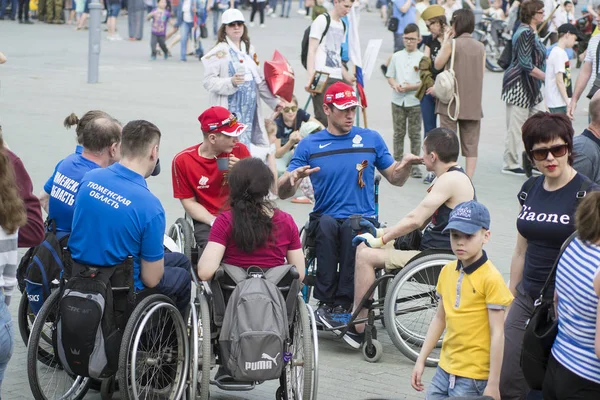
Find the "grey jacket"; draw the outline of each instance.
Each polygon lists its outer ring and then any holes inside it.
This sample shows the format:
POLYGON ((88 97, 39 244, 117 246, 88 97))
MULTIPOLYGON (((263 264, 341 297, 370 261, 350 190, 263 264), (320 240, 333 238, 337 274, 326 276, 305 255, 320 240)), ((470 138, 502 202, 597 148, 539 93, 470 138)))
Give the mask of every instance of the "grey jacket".
POLYGON ((600 139, 595 136, 592 132, 587 129, 585 129, 583 133, 575 137, 573 141, 573 153, 574 161, 573 166, 577 171, 596 183, 600 185, 600 139))

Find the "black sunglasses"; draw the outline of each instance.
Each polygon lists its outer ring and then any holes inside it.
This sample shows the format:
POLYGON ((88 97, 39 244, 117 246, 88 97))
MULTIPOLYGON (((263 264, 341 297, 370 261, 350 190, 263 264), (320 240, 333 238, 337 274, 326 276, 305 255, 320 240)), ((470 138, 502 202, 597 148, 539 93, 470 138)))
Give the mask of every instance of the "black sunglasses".
POLYGON ((234 27, 243 26, 244 24, 245 23, 240 21, 237 21, 227 24, 229 27, 234 27))
POLYGON ((535 161, 543 161, 547 159, 549 152, 556 158, 564 156, 568 151, 568 144, 562 144, 560 145, 553 146, 546 148, 540 148, 529 151, 531 156, 535 161))

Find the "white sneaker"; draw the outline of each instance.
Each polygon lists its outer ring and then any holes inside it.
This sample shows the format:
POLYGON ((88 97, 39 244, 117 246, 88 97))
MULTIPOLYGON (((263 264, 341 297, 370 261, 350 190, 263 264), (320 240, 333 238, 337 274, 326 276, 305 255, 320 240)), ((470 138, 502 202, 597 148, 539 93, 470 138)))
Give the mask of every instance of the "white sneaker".
POLYGON ((260 27, 261 28, 265 28, 265 24, 261 24, 260 27))
POLYGON ((249 25, 249 27, 254 27, 254 22, 251 22, 247 25, 249 25))
POLYGON ((116 34, 113 36, 113 40, 118 41, 124 40, 123 39, 120 35, 116 34))
POLYGON ((305 19, 312 19, 312 16, 311 15, 307 15, 306 14, 305 19))
POLYGON ((270 16, 272 18, 277 18, 278 17, 277 14, 273 13, 271 13, 270 16))
POLYGON ((107 40, 112 41, 116 40, 115 39, 114 36, 108 35, 107 38, 107 40))
POLYGON ((302 15, 305 14, 305 10, 303 9, 299 9, 298 8, 297 13, 302 15))
POLYGON ((273 9, 269 8, 266 13, 268 15, 274 14, 273 13, 273 9))

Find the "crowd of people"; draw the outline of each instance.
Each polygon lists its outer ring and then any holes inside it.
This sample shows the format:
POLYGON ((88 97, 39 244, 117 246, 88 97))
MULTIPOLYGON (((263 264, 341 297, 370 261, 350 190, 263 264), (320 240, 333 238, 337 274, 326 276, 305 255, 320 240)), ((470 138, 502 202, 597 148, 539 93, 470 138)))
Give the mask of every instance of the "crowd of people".
MULTIPOLYGON (((510 265, 510 280, 507 284, 482 247, 491 240, 492 215, 477 198, 477 189, 471 179, 475 174, 481 125, 483 86, 486 58, 484 46, 472 36, 475 26, 474 3, 446 0, 442 5, 400 0, 385 5, 386 23, 395 18, 394 54, 383 69, 390 86, 394 129, 392 152, 378 132, 354 125, 361 105, 354 86, 356 79, 344 56, 347 16, 353 6, 353 0, 334 0, 327 13, 316 15, 310 28, 307 57, 308 87, 316 71, 330 74, 323 91, 312 94, 314 117, 299 108, 295 96, 289 102, 272 94, 258 67, 248 28, 258 11, 262 25, 267 2, 253 1, 250 23, 233 2, 186 0, 177 5, 163 0, 148 7, 147 19, 153 19, 152 56, 156 58, 156 44, 168 58, 165 38, 171 13, 177 14, 184 59, 189 33, 212 9, 217 44, 201 56, 204 72, 203 83, 211 106, 199 115, 200 143, 182 150, 171 160, 173 194, 192 221, 199 259, 196 268, 199 279, 210 280, 221 263, 268 268, 292 262, 304 278, 305 261, 295 220, 271 200, 294 197, 300 188, 313 207, 306 233, 315 239, 318 265, 313 295, 319 302, 314 316, 324 326, 334 330, 352 311, 366 317, 368 302, 362 301, 375 279, 375 270, 399 270, 426 249, 451 249, 457 259, 442 268, 435 287, 440 300, 409 381, 417 392, 425 390, 422 379, 426 358, 443 336, 440 362, 426 393, 429 400, 460 396, 488 396, 494 399, 596 399, 600 397, 600 323, 597 313, 600 281, 600 93, 596 93, 600 34, 590 39, 575 89, 571 91, 569 48, 584 37, 575 25, 571 2, 550 5, 534 0, 504 4, 497 0, 484 11, 498 20, 512 13, 518 15, 512 34, 512 54, 503 79, 501 96, 506 105, 506 145, 502 172, 517 175, 536 172, 515 194, 522 210, 516 216, 516 243, 510 265), (552 347, 543 388, 530 388, 521 368, 520 359, 525 330, 546 281, 555 300, 559 331, 552 347), (431 185, 424 199, 394 226, 380 228, 375 203, 375 174, 377 170, 393 186, 403 186, 410 177, 422 179, 422 166, 431 185), (590 126, 576 137, 571 118, 588 85, 590 126), (399 250, 395 240, 416 232, 423 234, 418 247, 399 250), (439 98, 450 69, 454 88, 449 103, 439 98), (361 234, 351 227, 350 216, 360 215, 361 234), (562 243, 576 230, 579 236, 561 252, 562 243), (274 112, 264 119, 261 98, 274 112), (411 153, 404 153, 405 136, 409 137, 411 153), (540 25, 549 25, 546 37, 540 36, 540 25), (459 165, 459 154, 465 156, 465 169, 459 165), (543 39, 555 45, 548 53, 543 39), (554 280, 551 266, 559 259, 554 280)), ((17 247, 36 247, 44 236, 41 208, 55 224, 58 238, 69 248, 73 260, 81 265, 112 266, 133 255, 135 289, 154 288, 172 299, 183 315, 190 301, 191 261, 181 253, 164 252, 165 213, 160 199, 151 193, 145 180, 159 173, 161 130, 150 121, 136 120, 123 124, 102 110, 90 110, 79 118, 72 113, 64 121, 65 127, 76 127, 77 150, 58 163, 38 198, 21 160, 0 141, 0 326, 0 386, 14 343, 8 306, 16 285, 17 247)), ((130 1, 127 8, 130 19, 130 38, 141 39, 144 10, 130 1)), ((363 323, 351 326, 342 339, 354 348, 360 348, 365 339, 363 323)), ((289 16, 291 2, 282 3, 281 16, 289 16)), ((109 9, 108 18, 116 18, 121 5, 109 9)), ((269 4, 269 15, 275 14, 276 2, 269 4)), ((108 27, 111 37, 117 34, 112 23, 108 27)), ((309 13, 307 1, 298 10, 309 13)))

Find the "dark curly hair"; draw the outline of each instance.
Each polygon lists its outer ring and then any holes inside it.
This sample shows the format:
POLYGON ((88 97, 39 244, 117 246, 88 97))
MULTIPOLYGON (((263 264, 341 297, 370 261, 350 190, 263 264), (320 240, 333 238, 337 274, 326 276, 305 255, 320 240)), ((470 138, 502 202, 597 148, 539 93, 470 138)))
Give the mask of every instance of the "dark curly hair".
POLYGON ((230 195, 229 199, 233 218, 232 238, 237 247, 246 253, 250 253, 264 245, 273 235, 273 226, 271 217, 275 207, 267 198, 270 189, 274 183, 274 177, 270 169, 259 158, 247 158, 239 161, 232 168, 228 177, 228 183, 230 187, 230 195))

